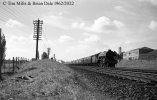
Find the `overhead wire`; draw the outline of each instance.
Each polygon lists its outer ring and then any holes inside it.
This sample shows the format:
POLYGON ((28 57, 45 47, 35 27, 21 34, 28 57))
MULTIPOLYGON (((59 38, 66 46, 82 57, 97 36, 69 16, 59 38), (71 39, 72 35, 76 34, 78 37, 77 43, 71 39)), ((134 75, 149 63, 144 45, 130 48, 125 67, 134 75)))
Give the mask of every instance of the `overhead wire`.
POLYGON ((35 6, 29 6, 31 7, 25 6, 19 6, 21 5, 15 6, 10 6, 4 5, 6 6, 0 6, 0 7, 2 10, 0 12, 4 13, 4 15, 7 19, 14 18, 19 18, 17 19, 25 22, 28 18, 28 15, 31 19, 33 17, 36 12, 32 9, 28 9, 33 7, 35 6))
MULTIPOLYGON (((4 7, 0 6, 1 10, 0 12, 1 14, 0 15, 3 15, 1 16, 0 17, 0 21, 5 23, 7 20, 12 18, 12 19, 16 18, 21 20, 24 21, 26 21, 22 18, 25 18, 26 14, 28 18, 28 16, 31 17, 32 17, 33 13, 34 15, 34 10, 24 9, 24 7, 20 6, 8 6, 10 7, 6 6, 2 6, 4 7), (16 8, 22 8, 20 9, 16 10, 18 9, 16 8), (28 10, 25 12, 23 11, 28 10), (13 8, 10 8, 11 7, 13 8), (30 13, 27 13, 28 12, 30 13)), ((48 42, 46 35, 47 34, 44 35, 47 42, 48 42)), ((44 46, 47 46, 44 41, 46 40, 43 40, 44 46)))
POLYGON ((43 33, 42 31, 43 35, 44 39, 43 37, 43 42, 45 46, 45 48, 48 48, 47 41, 47 39, 44 34, 45 34, 44 30, 43 33), (45 41, 46 39, 46 43, 45 41))
POLYGON ((25 22, 26 20, 24 18, 24 14, 18 13, 17 11, 19 10, 13 11, 16 9, 12 10, 13 8, 13 6, 11 10, 9 7, 5 6, 8 10, 10 10, 11 13, 12 11, 12 15, 16 17, 15 18, 19 20, 20 21, 25 22))
POLYGON ((11 13, 6 13, 6 11, 1 7, 2 8, 0 12, 1 13, 1 17, 3 17, 5 19, 9 19, 12 15, 9 14, 11 13))
POLYGON ((5 20, 4 20, 0 18, 0 22, 1 21, 5 23, 5 20))
MULTIPOLYGON (((3 6, 5 7, 0 6, 0 10, 1 8, 0 12, 0 16, 2 16, 0 19, 2 19, 2 22, 6 23, 8 19, 13 19, 14 21, 14 19, 19 21, 22 22, 26 22, 29 16, 31 19, 31 14, 28 14, 33 10, 30 10, 27 12, 28 11, 24 12, 26 9, 25 9, 21 6, 3 6)), ((28 27, 31 31, 32 30, 28 25, 27 29, 28 27)))
POLYGON ((12 17, 16 18, 18 16, 16 15, 7 8, 8 9, 4 9, 7 7, 3 6, 5 7, 0 6, 3 11, 6 12, 8 13, 6 14, 12 15, 8 17, 12 17))
MULTIPOLYGON (((44 42, 44 40, 42 40, 42 44, 46 50, 46 48, 47 48, 44 42)), ((43 47, 42 49, 44 50, 43 47)))
MULTIPOLYGON (((4 16, 8 19, 15 19, 15 18, 19 20, 20 21, 25 22, 27 20, 28 16, 30 16, 30 14, 28 14, 25 12, 21 11, 21 9, 16 9, 20 6, 0 6, 1 10, 0 12, 3 13, 3 17, 4 16), (25 15, 27 14, 27 19, 26 16, 25 15), (11 7, 11 8, 10 9, 10 7, 11 7), (19 10, 20 10, 20 11, 19 12, 19 10)), ((22 8, 24 7, 19 7, 22 8)))
POLYGON ((48 49, 50 47, 47 36, 45 30, 43 30, 43 33, 47 43, 48 49))
POLYGON ((15 19, 15 15, 11 13, 3 7, 1 5, 0 8, 1 9, 0 12, 0 20, 4 22, 5 24, 6 22, 9 18, 14 17, 15 19))
MULTIPOLYGON (((44 40, 44 36, 42 40, 42 41, 44 45, 45 48, 47 48, 47 44, 46 46, 45 41, 46 37, 44 40)), ((44 35, 44 31, 42 27, 42 32, 44 35)))
MULTIPOLYGON (((18 19, 22 18, 21 20, 23 20, 24 17, 25 17, 26 14, 28 18, 28 16, 32 17, 32 15, 34 15, 36 12, 34 11, 34 9, 29 9, 29 8, 34 8, 34 6, 29 6, 29 7, 26 4, 25 6, 18 5, 18 6, 12 6, 12 5, 10 5, 8 6, 8 5, 5 5, 5 6, 0 6, 2 9, 9 13, 7 13, 17 18, 18 17, 18 19), (20 8, 17 10, 17 8, 20 8), (24 8, 27 8, 27 9, 24 9, 24 8), (26 12, 24 12, 25 10, 26 12), (29 12, 29 14, 27 12, 29 12), (27 11, 26 10, 27 10, 27 11)), ((41 7, 39 7, 41 9, 42 6, 41 7)), ((39 12, 39 10, 36 11, 39 12)), ((37 8, 38 6, 36 6, 37 8)))
MULTIPOLYGON (((38 12, 33 11, 35 10, 29 9, 28 10, 28 6, 26 10, 26 6, 0 6, 0 22, 2 22, 6 23, 8 19, 14 19, 12 20, 17 19, 20 21, 26 22, 25 21, 29 18, 27 17, 34 18, 34 14, 38 12)), ((48 43, 47 37, 45 32, 43 32, 45 39, 42 40, 42 46, 43 44, 45 49, 46 47, 46 50, 48 46, 47 42, 48 43), (45 41, 46 39, 46 43, 45 41)))
POLYGON ((27 19, 28 19, 29 16, 31 19, 31 15, 35 14, 33 12, 32 14, 32 9, 28 9, 31 7, 27 7, 27 10, 25 7, 27 6, 22 6, 18 5, 20 6, 15 6, 11 7, 14 8, 16 12, 17 11, 20 15, 20 17, 21 15, 24 20, 27 19))

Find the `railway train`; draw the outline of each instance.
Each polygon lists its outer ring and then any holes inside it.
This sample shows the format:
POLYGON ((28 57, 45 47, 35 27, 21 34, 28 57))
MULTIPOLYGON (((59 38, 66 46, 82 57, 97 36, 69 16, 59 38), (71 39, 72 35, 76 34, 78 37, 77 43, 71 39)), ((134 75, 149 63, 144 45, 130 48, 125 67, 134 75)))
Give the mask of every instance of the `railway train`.
POLYGON ((119 55, 114 51, 113 51, 109 49, 108 51, 101 52, 90 56, 75 60, 68 62, 65 63, 68 65, 75 65, 80 66, 78 65, 83 66, 91 66, 95 65, 93 66, 106 67, 115 67, 115 66, 118 62, 119 55))

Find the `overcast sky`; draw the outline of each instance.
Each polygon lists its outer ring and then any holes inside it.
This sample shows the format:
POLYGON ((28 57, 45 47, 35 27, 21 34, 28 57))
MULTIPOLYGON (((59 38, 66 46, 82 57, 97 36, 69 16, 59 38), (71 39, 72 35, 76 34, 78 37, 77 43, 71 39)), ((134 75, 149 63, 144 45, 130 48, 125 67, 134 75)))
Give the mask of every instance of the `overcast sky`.
MULTIPOLYGON (((6 58, 16 57, 20 57, 35 58, 35 51, 36 43, 33 39, 34 28, 33 24, 33 20, 39 19, 43 20, 43 30, 42 39, 39 43, 39 50, 40 56, 44 50, 45 52, 49 46, 51 49, 51 55, 56 54, 56 59, 61 59, 66 61, 84 57, 87 56, 110 49, 117 51, 120 46, 122 47, 122 51, 126 51, 137 48, 145 46, 150 48, 157 49, 157 0, 73 0, 74 5, 59 5, 61 6, 53 5, 31 6, 25 5, 21 6, 15 5, 3 5, 4 0, 0 0, 0 26, 3 32, 6 37, 7 45, 6 58)), ((56 0, 33 0, 36 1, 50 1, 54 2, 56 0)), ((30 0, 24 0, 27 1, 32 1, 30 0)), ((9 0, 14 1, 16 0, 9 0)))

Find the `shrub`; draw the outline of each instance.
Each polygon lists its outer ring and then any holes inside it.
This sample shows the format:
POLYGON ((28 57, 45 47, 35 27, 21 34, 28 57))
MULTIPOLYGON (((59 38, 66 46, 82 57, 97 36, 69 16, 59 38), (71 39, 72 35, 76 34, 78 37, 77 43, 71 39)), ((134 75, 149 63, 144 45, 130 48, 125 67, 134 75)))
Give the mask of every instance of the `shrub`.
POLYGON ((48 59, 48 54, 45 52, 43 52, 42 57, 42 59, 48 59))

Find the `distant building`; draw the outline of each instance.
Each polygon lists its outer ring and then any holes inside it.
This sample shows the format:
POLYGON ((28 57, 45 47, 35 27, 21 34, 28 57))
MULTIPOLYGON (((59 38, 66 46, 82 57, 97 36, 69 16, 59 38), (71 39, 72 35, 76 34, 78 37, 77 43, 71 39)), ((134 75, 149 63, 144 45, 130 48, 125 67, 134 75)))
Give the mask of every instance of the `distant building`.
POLYGON ((143 48, 138 48, 127 52, 123 53, 123 59, 132 60, 137 60, 141 59, 146 60, 153 60, 157 59, 157 50, 152 49, 147 47, 141 47, 143 48))

